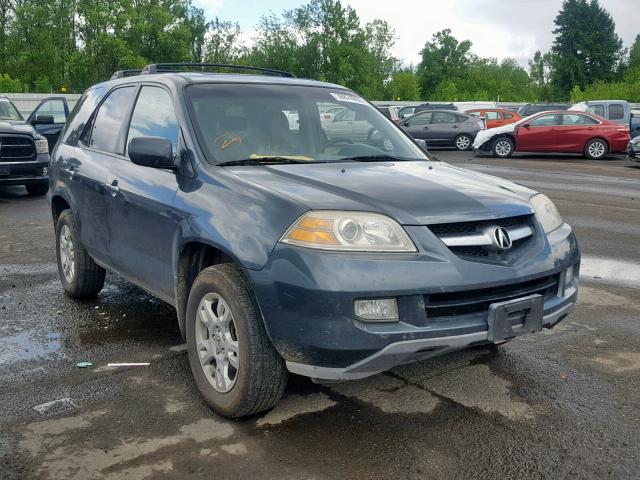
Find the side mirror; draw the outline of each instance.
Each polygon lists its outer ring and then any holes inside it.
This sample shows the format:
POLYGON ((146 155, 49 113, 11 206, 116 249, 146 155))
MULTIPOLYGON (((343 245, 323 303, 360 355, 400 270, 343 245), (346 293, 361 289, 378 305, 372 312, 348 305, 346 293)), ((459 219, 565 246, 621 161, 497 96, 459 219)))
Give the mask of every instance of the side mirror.
POLYGON ((428 149, 426 141, 423 139, 414 139, 415 143, 424 151, 428 153, 428 149))
POLYGON ((134 164, 153 168, 174 169, 177 167, 174 160, 171 142, 165 138, 157 137, 137 137, 130 140, 128 150, 129 157, 134 164))
POLYGON ((34 125, 47 125, 54 124, 54 116, 52 115, 36 115, 36 117, 35 118, 31 120, 31 124, 34 125))
POLYGON ((526 124, 520 125, 521 127, 526 129, 530 128, 530 126, 527 122, 526 124))

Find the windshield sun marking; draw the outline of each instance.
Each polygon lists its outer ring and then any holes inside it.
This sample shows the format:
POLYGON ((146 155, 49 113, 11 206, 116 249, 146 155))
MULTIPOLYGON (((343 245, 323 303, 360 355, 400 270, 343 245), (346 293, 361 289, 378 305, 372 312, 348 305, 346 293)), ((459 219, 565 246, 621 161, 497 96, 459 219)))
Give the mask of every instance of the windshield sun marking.
POLYGON ((214 140, 214 142, 222 151, 233 145, 238 144, 238 145, 242 144, 242 138, 238 135, 228 133, 224 133, 226 134, 221 135, 214 140))

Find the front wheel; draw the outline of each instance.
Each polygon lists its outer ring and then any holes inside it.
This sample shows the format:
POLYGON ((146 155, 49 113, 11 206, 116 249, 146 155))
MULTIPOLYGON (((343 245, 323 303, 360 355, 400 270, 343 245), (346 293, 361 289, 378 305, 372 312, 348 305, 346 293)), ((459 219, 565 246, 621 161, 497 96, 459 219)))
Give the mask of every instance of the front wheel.
POLYGON ((499 158, 506 158, 510 157, 513 153, 515 147, 514 143, 509 137, 503 137, 496 140, 493 145, 492 149, 492 153, 494 157, 499 158))
POLYGON ((608 151, 608 145, 604 140, 600 139, 592 139, 586 144, 584 153, 587 158, 594 160, 599 160, 603 158, 607 155, 608 151))
POLYGON ((270 342, 256 303, 241 270, 234 264, 221 264, 204 269, 197 277, 190 292, 187 306, 186 331, 189 361, 198 389, 209 406, 223 416, 237 418, 257 413, 273 407, 283 394, 287 379, 287 371, 284 362, 270 342))
POLYGON ((469 135, 465 134, 461 134, 456 137, 454 142, 456 149, 460 151, 464 151, 469 150, 472 144, 472 139, 469 135))

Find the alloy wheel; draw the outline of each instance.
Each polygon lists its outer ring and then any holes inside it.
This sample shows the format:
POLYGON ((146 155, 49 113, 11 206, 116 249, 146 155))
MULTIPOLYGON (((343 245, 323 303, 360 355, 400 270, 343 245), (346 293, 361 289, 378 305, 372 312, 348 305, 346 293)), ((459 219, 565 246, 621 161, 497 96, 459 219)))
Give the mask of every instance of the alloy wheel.
POLYGON ((501 140, 496 143, 495 148, 496 154, 501 157, 509 155, 511 152, 511 143, 506 140, 501 140))
POLYGON ((467 150, 471 143, 469 136, 463 135, 456 139, 456 147, 460 150, 467 150))
POLYGON ((598 158, 602 157, 605 153, 606 151, 606 147, 603 143, 599 141, 595 141, 590 144, 588 148, 590 156, 594 158, 598 158))
POLYGON ((217 391, 221 393, 227 393, 232 389, 236 382, 239 370, 239 346, 237 332, 232 313, 226 301, 219 295, 215 293, 208 293, 203 297, 198 306, 195 333, 196 346, 201 367, 210 385, 217 391))
POLYGON ((68 225, 63 225, 60 232, 59 244, 60 254, 60 260, 64 277, 67 283, 71 283, 73 280, 75 271, 74 266, 75 253, 73 241, 71 235, 71 231, 68 225))

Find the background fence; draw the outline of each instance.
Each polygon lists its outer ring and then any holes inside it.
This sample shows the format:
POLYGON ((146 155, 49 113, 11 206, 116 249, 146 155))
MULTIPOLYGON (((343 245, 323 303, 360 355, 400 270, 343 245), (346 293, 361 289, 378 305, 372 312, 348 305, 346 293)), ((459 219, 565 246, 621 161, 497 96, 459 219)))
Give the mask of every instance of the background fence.
POLYGON ((21 93, 0 93, 0 95, 8 97, 15 105, 25 118, 32 112, 43 99, 54 96, 57 97, 62 97, 66 98, 70 111, 74 106, 82 94, 56 94, 32 93, 27 94, 21 93))

